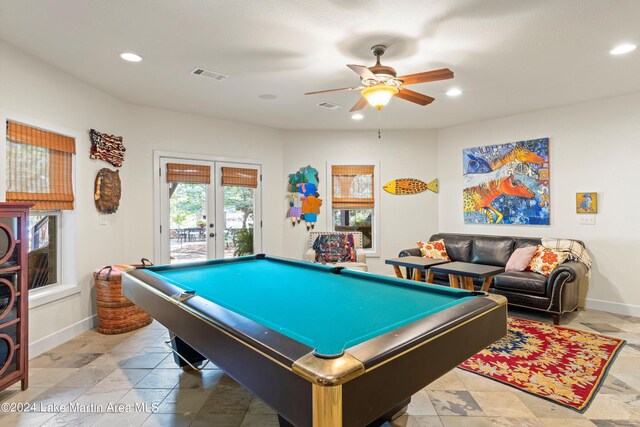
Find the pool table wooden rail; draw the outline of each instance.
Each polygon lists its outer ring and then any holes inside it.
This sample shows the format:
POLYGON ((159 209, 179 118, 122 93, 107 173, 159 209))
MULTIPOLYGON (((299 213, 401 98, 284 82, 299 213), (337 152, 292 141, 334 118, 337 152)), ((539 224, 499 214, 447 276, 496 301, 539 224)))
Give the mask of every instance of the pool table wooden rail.
MULTIPOLYGON (((187 344, 207 358, 274 409, 287 421, 298 426, 360 426, 381 420, 416 392, 492 342, 506 335, 506 299, 496 295, 473 299, 464 303, 465 307, 454 306, 346 349, 342 356, 328 359, 315 356, 314 349, 197 295, 186 294, 183 289, 142 269, 135 269, 123 273, 123 294, 150 314, 187 344)), ((337 273, 356 276, 366 274, 344 270, 337 273)))

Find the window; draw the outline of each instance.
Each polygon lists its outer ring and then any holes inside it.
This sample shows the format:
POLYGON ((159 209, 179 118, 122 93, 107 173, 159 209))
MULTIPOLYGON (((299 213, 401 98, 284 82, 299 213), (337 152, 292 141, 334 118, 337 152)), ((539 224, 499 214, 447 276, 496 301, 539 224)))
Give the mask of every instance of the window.
POLYGON ((53 284, 59 283, 58 269, 58 249, 60 246, 59 234, 60 212, 46 212, 30 211, 29 220, 29 289, 34 289, 53 284))
POLYGON ((6 201, 34 202, 30 211, 29 224, 29 269, 28 273, 29 289, 34 289, 58 283, 61 276, 61 243, 62 212, 72 210, 74 206, 73 181, 73 156, 75 152, 75 139, 62 135, 15 122, 7 121, 6 162, 6 201))
POLYGON ((332 191, 331 198, 331 223, 335 231, 358 231, 363 233, 363 248, 374 254, 377 252, 377 234, 376 230, 378 215, 375 203, 375 165, 331 165, 331 187, 332 191))

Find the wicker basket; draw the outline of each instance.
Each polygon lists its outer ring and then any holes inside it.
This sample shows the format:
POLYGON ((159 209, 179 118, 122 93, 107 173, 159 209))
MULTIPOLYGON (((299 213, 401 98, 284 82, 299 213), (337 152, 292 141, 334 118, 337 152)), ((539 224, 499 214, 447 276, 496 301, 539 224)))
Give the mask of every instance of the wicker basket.
POLYGON ((123 270, 133 267, 135 265, 116 265, 98 268, 94 271, 94 279, 96 291, 96 298, 98 322, 98 332, 105 334, 118 334, 132 331, 148 325, 152 322, 151 316, 124 297, 122 293, 121 274, 123 270))

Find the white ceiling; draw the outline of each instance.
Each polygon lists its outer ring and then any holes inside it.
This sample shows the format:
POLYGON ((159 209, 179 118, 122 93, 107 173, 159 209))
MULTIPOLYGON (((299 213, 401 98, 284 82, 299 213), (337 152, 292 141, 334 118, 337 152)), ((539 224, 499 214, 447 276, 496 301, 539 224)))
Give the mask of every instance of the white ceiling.
POLYGON ((306 96, 304 92, 358 85, 358 76, 346 67, 346 63, 373 65, 370 47, 376 43, 390 46, 382 62, 395 68, 400 75, 447 67, 455 72, 454 80, 416 85, 410 88, 437 98, 433 104, 423 107, 395 98, 381 112, 380 123, 383 128, 437 128, 640 91, 640 51, 614 58, 607 52, 618 43, 628 41, 640 44, 640 0, 631 0, 297 0, 188 0, 0 0, 0 38, 54 65, 125 102, 286 129, 377 129, 378 115, 369 106, 361 123, 352 121, 348 111, 359 95, 353 92, 306 96), (230 75, 222 83, 189 74, 196 66, 230 75), (117 56, 122 51, 134 51, 145 57, 141 64, 126 63, 117 56), (344 106, 335 112, 315 107, 324 100, 344 106), (446 97, 445 92, 454 85, 465 91, 459 98, 446 97), (276 100, 259 99, 260 94, 277 94, 276 100))

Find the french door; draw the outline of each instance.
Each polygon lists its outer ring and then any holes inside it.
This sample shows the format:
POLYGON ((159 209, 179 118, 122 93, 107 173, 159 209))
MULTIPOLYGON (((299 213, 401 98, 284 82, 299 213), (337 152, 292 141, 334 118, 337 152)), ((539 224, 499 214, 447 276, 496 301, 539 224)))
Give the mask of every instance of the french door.
POLYGON ((260 166, 255 164, 237 163, 169 157, 159 157, 159 216, 160 226, 158 231, 160 251, 160 263, 164 264, 188 262, 253 254, 261 251, 261 226, 260 209, 261 203, 260 166))

